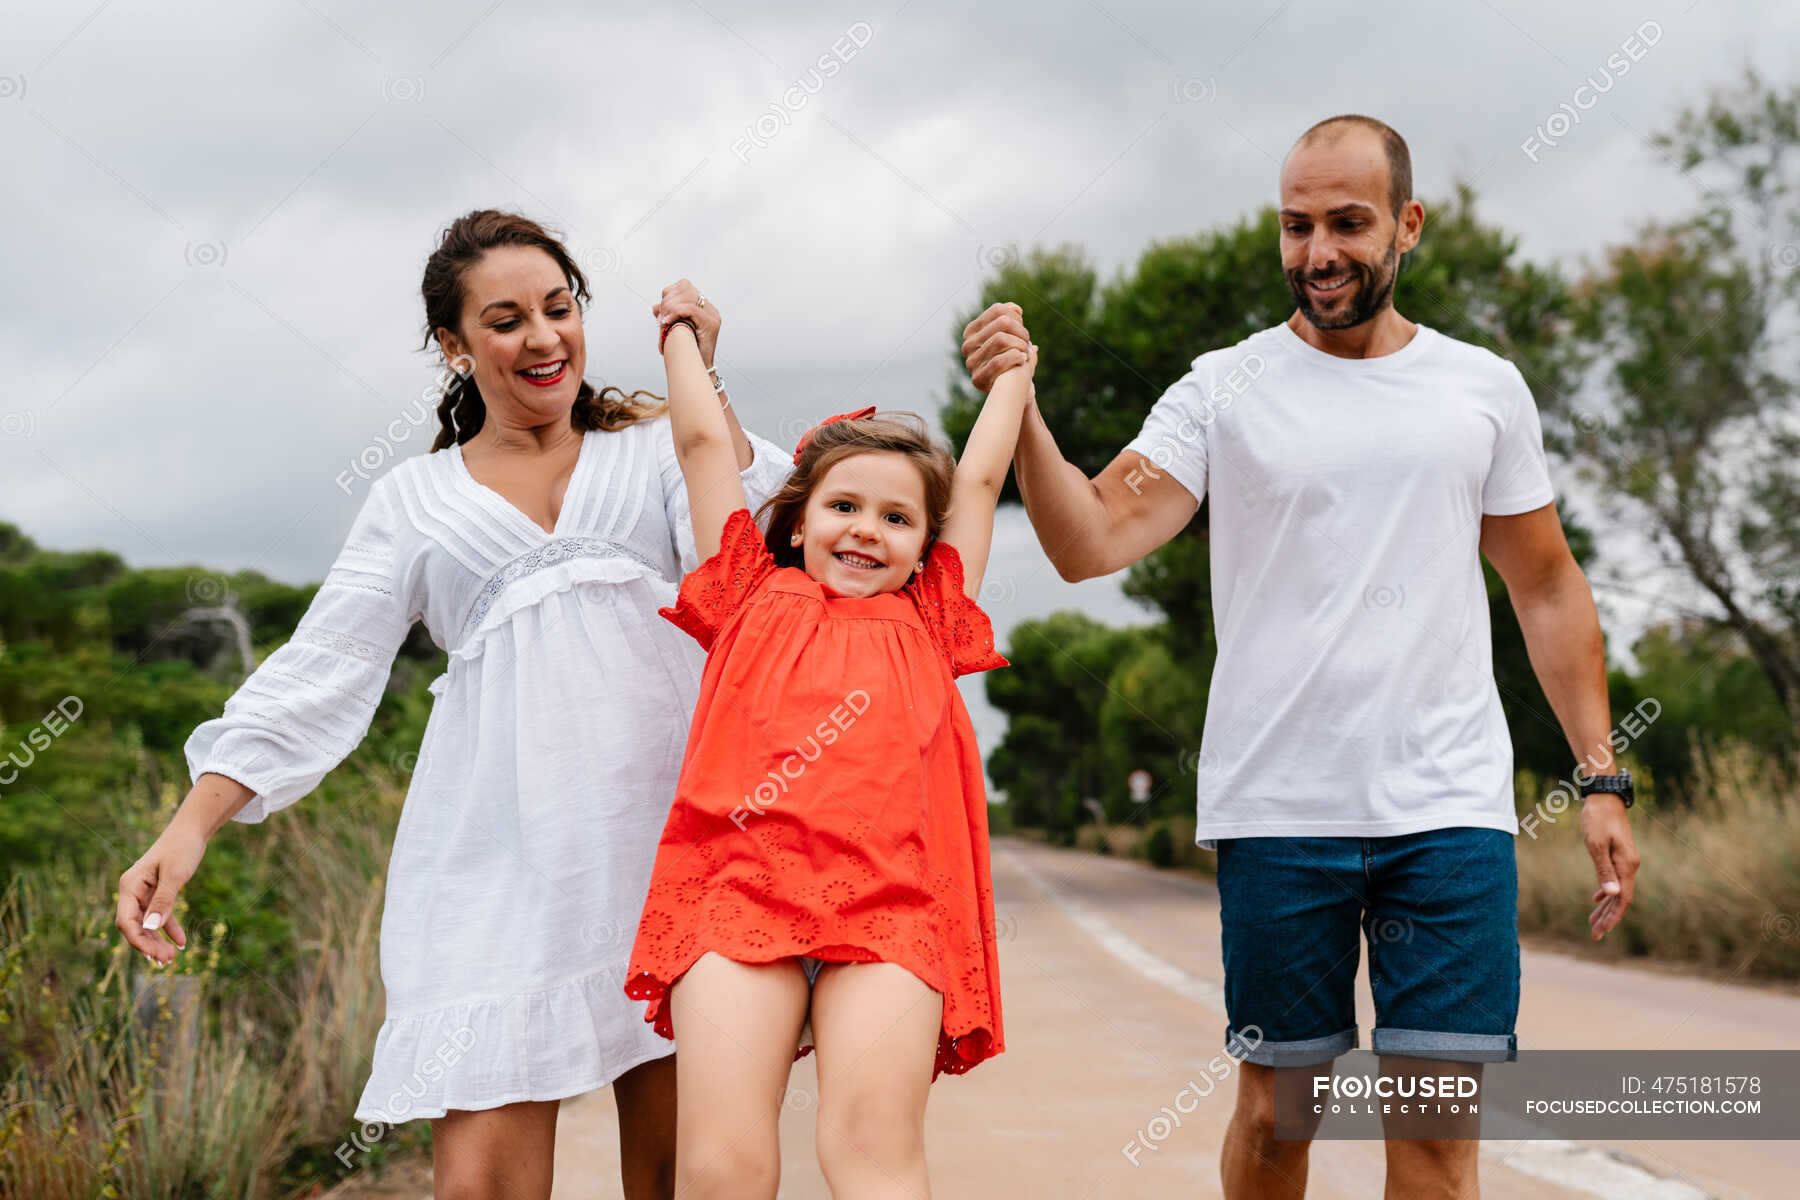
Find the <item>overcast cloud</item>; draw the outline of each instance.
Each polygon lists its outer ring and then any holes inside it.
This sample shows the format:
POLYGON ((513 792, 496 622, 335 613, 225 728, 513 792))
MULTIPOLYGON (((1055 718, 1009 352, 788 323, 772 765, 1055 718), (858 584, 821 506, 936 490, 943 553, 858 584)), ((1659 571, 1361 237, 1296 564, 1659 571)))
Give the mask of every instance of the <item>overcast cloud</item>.
MULTIPOLYGON (((5 5, 0 81, 6 176, 0 207, 6 276, 0 332, 9 378, 0 405, 0 515, 51 548, 108 547, 138 566, 196 562, 299 582, 323 577, 363 496, 335 480, 434 377, 420 343, 419 270, 443 224, 474 207, 516 207, 562 230, 596 287, 587 323, 590 379, 659 388, 650 303, 664 284, 689 275, 726 314, 719 359, 747 424, 778 439, 810 419, 866 402, 934 414, 942 401, 956 319, 976 301, 984 254, 996 247, 1077 242, 1110 275, 1153 241, 1226 223, 1274 198, 1277 160, 1308 123, 1344 110, 1381 116, 1410 139, 1420 195, 1444 196, 1457 176, 1473 179, 1485 217, 1517 233, 1527 256, 1573 263, 1650 219, 1691 209, 1693 190, 1656 163, 1645 136, 1752 64, 1779 81, 1800 68, 1800 5, 1703 0, 1690 6, 1526 0, 1371 3, 880 5, 582 5, 461 0, 371 5, 328 0, 206 4, 113 0, 104 4, 5 5), (1559 144, 1526 154, 1522 144, 1633 36, 1647 46, 1559 144), (795 111, 781 105, 824 55, 836 68, 795 111)), ((1115 623, 1148 619, 1109 580, 1066 586, 1045 563, 1021 512, 1004 512, 993 565, 998 625, 1069 606, 1115 623)), ((1000 724, 985 710, 977 716, 989 746, 1000 724)), ((424 452, 432 432, 422 428, 401 453, 424 452)))

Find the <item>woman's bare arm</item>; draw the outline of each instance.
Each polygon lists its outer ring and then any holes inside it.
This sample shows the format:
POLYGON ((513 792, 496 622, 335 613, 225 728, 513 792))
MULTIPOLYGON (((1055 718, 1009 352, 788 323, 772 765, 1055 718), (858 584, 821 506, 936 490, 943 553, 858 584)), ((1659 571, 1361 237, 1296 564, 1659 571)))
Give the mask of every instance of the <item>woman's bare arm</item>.
POLYGON ((173 910, 176 895, 197 870, 210 837, 246 806, 256 793, 250 788, 221 774, 202 773, 157 841, 120 877, 115 924, 130 945, 159 964, 172 961, 178 948, 186 948, 187 936, 173 910), (156 934, 165 928, 173 943, 156 934))

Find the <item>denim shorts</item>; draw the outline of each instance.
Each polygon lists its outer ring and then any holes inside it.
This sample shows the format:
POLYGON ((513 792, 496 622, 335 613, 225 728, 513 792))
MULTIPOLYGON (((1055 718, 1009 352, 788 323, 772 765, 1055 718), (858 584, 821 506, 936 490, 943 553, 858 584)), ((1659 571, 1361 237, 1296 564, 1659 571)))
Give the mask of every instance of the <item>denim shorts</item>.
POLYGON ((1326 1062, 1359 1045, 1353 994, 1362 941, 1366 938, 1376 1021, 1371 1040, 1374 1053, 1473 1062, 1513 1061, 1517 1054, 1515 1027, 1520 991, 1516 862, 1513 836, 1496 829, 1456 827, 1388 837, 1270 837, 1219 839, 1217 854, 1229 1047, 1248 1061, 1268 1066, 1303 1066, 1326 1062))

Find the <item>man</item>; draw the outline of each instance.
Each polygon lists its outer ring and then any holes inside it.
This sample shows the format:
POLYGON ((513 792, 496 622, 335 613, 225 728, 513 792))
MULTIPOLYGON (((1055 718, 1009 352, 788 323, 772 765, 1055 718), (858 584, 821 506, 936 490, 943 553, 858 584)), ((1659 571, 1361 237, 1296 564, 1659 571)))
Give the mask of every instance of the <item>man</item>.
MULTIPOLYGON (((1579 761, 1588 746, 1580 826, 1599 878, 1590 929, 1603 937, 1631 905, 1637 858, 1626 816, 1630 776, 1613 773, 1603 643, 1592 595, 1559 526, 1532 393, 1510 362, 1408 320, 1391 306, 1398 257, 1417 245, 1424 223, 1404 139, 1380 121, 1348 114, 1316 124, 1295 143, 1280 171, 1282 268, 1298 309, 1286 322, 1203 356, 1157 401, 1137 438, 1092 481, 1063 458, 1035 405, 1026 415, 1014 466, 1030 520, 1061 576, 1072 581, 1119 571, 1178 534, 1210 494, 1211 581, 1218 646, 1198 772, 1198 841, 1217 850, 1229 1045, 1250 1044, 1221 1166, 1227 1197, 1303 1196, 1309 1143, 1273 1138, 1273 1065, 1319 1065, 1359 1044, 1352 995, 1362 935, 1367 935, 1377 1021, 1371 1042, 1385 1069, 1513 1060, 1519 983, 1511 748, 1496 686, 1480 553, 1504 578, 1537 675, 1579 761)), ((1475 1140, 1388 1141, 1389 1197, 1472 1196, 1477 1185, 1475 1140)), ((963 351, 978 388, 1021 360, 1031 340, 1015 305, 994 305, 967 326, 963 351)))

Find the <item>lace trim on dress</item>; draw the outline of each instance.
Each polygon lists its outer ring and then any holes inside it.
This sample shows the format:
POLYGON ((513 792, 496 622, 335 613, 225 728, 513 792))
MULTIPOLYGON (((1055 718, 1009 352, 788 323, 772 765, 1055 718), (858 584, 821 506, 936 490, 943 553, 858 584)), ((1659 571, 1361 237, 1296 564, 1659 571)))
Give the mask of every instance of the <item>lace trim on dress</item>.
POLYGON ((331 684, 291 671, 280 669, 266 662, 259 669, 274 677, 288 679, 304 687, 323 688, 366 706, 378 703, 379 697, 372 698, 360 691, 331 684))
POLYGON ((240 701, 234 697, 228 704, 227 715, 238 718, 253 717, 265 727, 286 731, 296 736, 323 755, 327 755, 339 760, 347 756, 348 751, 341 751, 311 735, 297 724, 287 719, 285 714, 240 701))
POLYGON ((573 559, 586 557, 623 559, 640 565, 658 578, 667 579, 660 566, 647 556, 621 543, 591 536, 562 537, 526 552, 508 562, 484 583, 463 625, 460 640, 465 639, 480 623, 501 593, 514 582, 544 569, 573 559))
POLYGON ((330 586, 342 587, 370 592, 390 597, 394 594, 391 588, 379 585, 357 582, 339 578, 330 580, 330 586))
POLYGON ((954 677, 1011 665, 996 649, 991 619, 975 600, 968 597, 964 590, 964 569, 959 552, 951 545, 938 540, 927 553, 926 566, 919 576, 903 589, 911 595, 921 615, 950 664, 954 677))
POLYGON ((370 642, 339 632, 301 625, 294 634, 290 641, 314 645, 352 657, 381 665, 390 665, 394 656, 392 652, 385 652, 370 642))
POLYGON ((693 637, 708 652, 721 629, 744 604, 759 583, 778 567, 748 509, 742 507, 730 514, 722 530, 719 550, 681 580, 676 605, 658 609, 659 614, 693 637))

